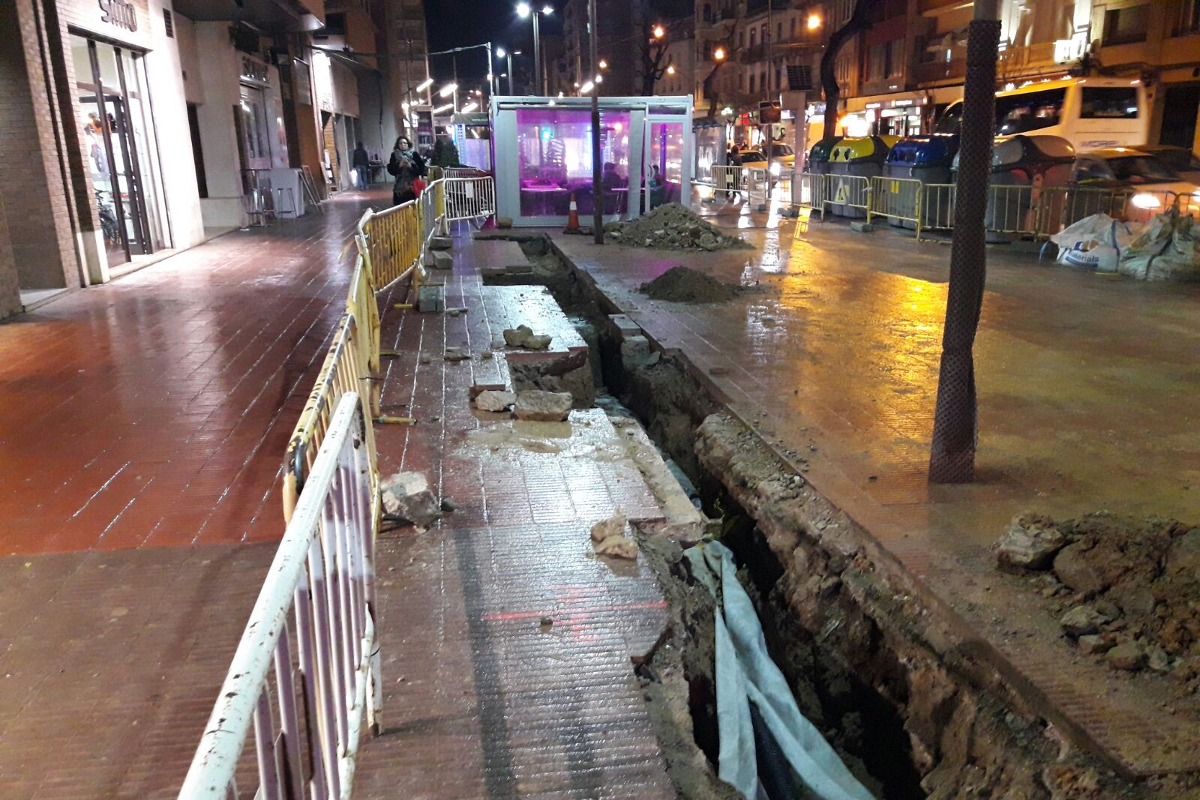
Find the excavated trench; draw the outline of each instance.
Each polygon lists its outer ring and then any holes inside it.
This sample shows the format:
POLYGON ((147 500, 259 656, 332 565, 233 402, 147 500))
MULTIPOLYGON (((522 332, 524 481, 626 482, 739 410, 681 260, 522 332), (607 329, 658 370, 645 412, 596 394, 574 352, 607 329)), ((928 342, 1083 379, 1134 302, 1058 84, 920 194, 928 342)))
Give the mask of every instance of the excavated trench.
MULTIPOLYGON (((804 461, 797 453, 775 450, 729 410, 714 385, 678 352, 659 350, 626 321, 585 272, 575 269, 545 236, 517 237, 533 269, 517 275, 492 277, 487 282, 545 285, 590 345, 598 391, 611 393, 638 418, 655 443, 691 479, 707 516, 720 521, 721 540, 737 557, 739 579, 756 605, 770 654, 789 682, 801 712, 820 729, 858 779, 880 800, 987 798, 1010 800, 1068 800, 1166 797, 1153 787, 1131 783, 1068 741, 1014 685, 977 652, 968 635, 863 531, 810 486, 803 475, 804 461)), ((638 531, 641 549, 657 575, 670 608, 670 635, 636 669, 672 780, 680 797, 695 800, 741 796, 715 776, 718 750, 714 669, 714 600, 690 573, 681 542, 665 527, 638 531)), ((773 786, 771 796, 808 797, 802 786, 773 786)))

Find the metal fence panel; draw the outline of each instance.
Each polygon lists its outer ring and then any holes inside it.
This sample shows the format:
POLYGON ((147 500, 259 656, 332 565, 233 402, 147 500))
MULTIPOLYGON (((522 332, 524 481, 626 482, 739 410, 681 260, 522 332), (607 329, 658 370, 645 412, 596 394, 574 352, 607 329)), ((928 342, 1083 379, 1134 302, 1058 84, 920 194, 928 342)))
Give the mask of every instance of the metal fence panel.
POLYGON ((261 589, 181 789, 179 800, 222 800, 239 795, 234 778, 253 730, 258 789, 245 794, 267 798, 349 797, 361 729, 368 723, 378 732, 381 707, 380 660, 375 651, 374 527, 370 518, 373 487, 362 435, 370 426, 356 392, 348 392, 339 401, 305 487, 261 589))
POLYGON ((446 222, 464 220, 484 220, 496 214, 496 197, 494 180, 490 175, 481 177, 451 177, 446 179, 444 185, 446 211, 444 218, 446 222))
POLYGON ((917 179, 874 176, 870 180, 870 189, 868 213, 868 223, 874 216, 880 216, 895 220, 912 222, 919 228, 921 220, 922 206, 922 182, 917 179))

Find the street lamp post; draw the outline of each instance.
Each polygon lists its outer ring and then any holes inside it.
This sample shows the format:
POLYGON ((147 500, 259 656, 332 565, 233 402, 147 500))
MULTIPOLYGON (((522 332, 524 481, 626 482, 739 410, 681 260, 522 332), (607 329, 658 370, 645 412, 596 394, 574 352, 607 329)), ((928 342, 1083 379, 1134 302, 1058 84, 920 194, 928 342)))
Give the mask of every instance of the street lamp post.
MULTIPOLYGON (((592 138, 593 196, 593 237, 596 244, 604 245, 603 204, 601 172, 600 125, 599 103, 598 99, 599 91, 598 86, 592 93, 591 116, 592 138)), ((588 24, 591 73, 598 75, 597 37, 596 30, 596 0, 588 0, 588 24)))
POLYGON ((508 91, 509 96, 514 95, 513 70, 512 55, 520 55, 521 51, 510 52, 499 46, 496 51, 496 57, 502 59, 506 59, 507 69, 508 91))
POLYGON ((535 82, 537 94, 542 95, 546 94, 545 78, 540 57, 540 46, 539 15, 550 16, 553 12, 553 8, 548 4, 543 6, 540 10, 532 8, 527 2, 520 2, 515 9, 520 17, 532 16, 533 30, 535 82))

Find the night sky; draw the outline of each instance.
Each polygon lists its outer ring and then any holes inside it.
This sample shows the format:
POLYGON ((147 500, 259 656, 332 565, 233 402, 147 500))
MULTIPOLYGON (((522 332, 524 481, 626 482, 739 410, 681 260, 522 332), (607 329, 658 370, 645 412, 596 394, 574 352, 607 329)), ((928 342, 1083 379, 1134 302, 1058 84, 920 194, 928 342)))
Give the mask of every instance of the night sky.
MULTIPOLYGON (((521 19, 515 13, 516 0, 484 0, 425 0, 426 21, 430 52, 489 42, 509 50, 522 50, 523 55, 514 60, 514 69, 521 81, 522 71, 532 69, 532 23, 529 18, 521 19)), ((482 48, 457 55, 459 86, 482 87, 486 73, 486 51, 482 48)), ((450 55, 431 56, 429 60, 432 74, 438 84, 449 82, 454 74, 450 55)), ((561 16, 562 0, 551 1, 556 13, 548 18, 542 17, 539 23, 543 36, 549 33, 561 33, 561 16)), ((496 75, 503 73, 506 66, 497 64, 496 75)))

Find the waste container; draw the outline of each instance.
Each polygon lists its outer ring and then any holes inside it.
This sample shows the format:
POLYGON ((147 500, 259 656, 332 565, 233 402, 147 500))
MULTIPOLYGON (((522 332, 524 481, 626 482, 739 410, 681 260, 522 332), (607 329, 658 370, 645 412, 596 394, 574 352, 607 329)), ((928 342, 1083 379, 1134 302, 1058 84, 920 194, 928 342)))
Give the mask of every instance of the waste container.
POLYGON ((844 137, 837 136, 818 141, 811 149, 806 164, 806 171, 816 174, 828 174, 830 169, 830 160, 833 149, 844 137))
MULTIPOLYGON (((1070 180, 1076 155, 1073 146, 1063 137, 1019 134, 997 138, 993 146, 988 203, 985 219, 988 243, 1007 242, 1034 236, 1044 228, 1047 220, 1061 216, 1063 193, 1043 191, 1066 186, 1070 180)), ((956 154, 952 171, 957 174, 958 158, 956 154)))
MULTIPOLYGON (((935 134, 933 135, 908 137, 896 143, 891 149, 883 169, 884 177, 914 179, 933 186, 922 198, 921 219, 923 228, 950 227, 952 221, 948 214, 952 192, 947 185, 951 183, 951 168, 959 146, 960 137, 955 134, 935 134)), ((887 209, 906 219, 889 217, 889 225, 911 229, 916 228, 917 188, 909 183, 885 187, 891 194, 886 204, 887 209)))
MULTIPOLYGON (((799 186, 793 186, 793 203, 807 206, 824 214, 823 202, 828 199, 827 184, 824 178, 802 178, 799 186)), ((828 175, 830 168, 830 158, 833 148, 843 139, 839 135, 826 139, 819 140, 810 150, 804 166, 804 173, 808 175, 821 176, 828 175)))
POLYGON ((866 218, 865 206, 869 195, 867 189, 869 178, 882 175, 882 169, 892 145, 899 141, 900 137, 888 136, 845 138, 833 148, 830 159, 830 173, 834 175, 844 175, 868 180, 830 180, 830 189, 833 194, 829 207, 834 214, 854 218, 866 218))

